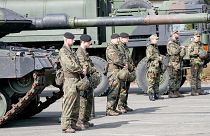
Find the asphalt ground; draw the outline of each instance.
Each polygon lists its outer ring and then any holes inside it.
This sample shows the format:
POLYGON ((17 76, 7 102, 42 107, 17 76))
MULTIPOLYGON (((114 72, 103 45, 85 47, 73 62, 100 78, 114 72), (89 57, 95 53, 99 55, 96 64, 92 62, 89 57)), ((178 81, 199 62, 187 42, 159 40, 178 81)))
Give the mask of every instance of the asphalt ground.
MULTIPOLYGON (((20 120, 12 121, 2 128, 0 128, 0 136, 65 136, 69 135, 76 136, 210 136, 210 95, 200 96, 190 96, 190 88, 188 84, 186 84, 180 89, 185 96, 184 98, 180 98, 168 99, 166 94, 164 95, 165 99, 152 102, 148 100, 148 96, 141 93, 141 91, 133 84, 130 90, 128 102, 129 106, 135 110, 132 112, 128 113, 113 117, 114 116, 105 116, 106 97, 95 97, 96 117, 91 120, 95 125, 94 127, 82 131, 78 131, 74 134, 65 134, 61 132, 61 128, 58 122, 59 118, 61 114, 61 99, 56 102, 39 114, 29 119, 20 120)), ((44 100, 44 96, 50 95, 54 91, 58 91, 57 89, 50 87, 45 90, 42 95, 41 99, 44 100)), ((210 84, 203 84, 203 89, 210 90, 210 84)))

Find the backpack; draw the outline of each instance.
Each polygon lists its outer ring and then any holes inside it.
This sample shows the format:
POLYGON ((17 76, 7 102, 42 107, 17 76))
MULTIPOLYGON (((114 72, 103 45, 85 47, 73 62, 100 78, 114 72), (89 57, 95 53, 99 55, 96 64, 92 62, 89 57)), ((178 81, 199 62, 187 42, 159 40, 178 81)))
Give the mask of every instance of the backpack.
POLYGON ((64 73, 62 68, 61 65, 58 64, 57 66, 56 75, 55 79, 56 85, 60 86, 63 85, 64 81, 64 73))

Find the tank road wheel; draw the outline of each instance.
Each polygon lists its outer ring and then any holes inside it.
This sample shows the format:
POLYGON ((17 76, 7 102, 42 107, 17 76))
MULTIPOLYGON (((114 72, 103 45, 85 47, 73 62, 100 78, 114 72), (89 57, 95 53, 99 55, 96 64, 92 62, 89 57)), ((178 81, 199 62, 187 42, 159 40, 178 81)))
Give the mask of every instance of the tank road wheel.
POLYGON ((29 74, 21 78, 8 79, 8 82, 9 86, 15 93, 20 94, 24 94, 31 89, 33 82, 33 78, 31 74, 29 74))
POLYGON ((107 64, 106 60, 103 59, 99 57, 95 56, 90 56, 91 59, 95 66, 97 70, 100 74, 101 78, 99 79, 101 79, 100 83, 97 87, 97 88, 94 89, 94 96, 99 96, 105 93, 106 93, 107 90, 109 85, 108 83, 108 79, 103 73, 105 72, 105 68, 107 64))
MULTIPOLYGON (((144 93, 146 93, 148 85, 147 76, 147 59, 146 57, 142 59, 137 66, 136 73, 136 77, 137 83, 140 89, 141 87, 142 91, 144 91, 144 93)), ((160 94, 164 94, 167 93, 168 90, 169 76, 168 70, 166 70, 163 75, 161 75, 159 90, 160 90, 160 94)), ((165 56, 163 60, 164 64, 167 64, 167 60, 165 56)))
POLYGON ((9 109, 11 107, 11 103, 10 99, 6 94, 1 91, 0 92, 0 117, 4 115, 9 109))

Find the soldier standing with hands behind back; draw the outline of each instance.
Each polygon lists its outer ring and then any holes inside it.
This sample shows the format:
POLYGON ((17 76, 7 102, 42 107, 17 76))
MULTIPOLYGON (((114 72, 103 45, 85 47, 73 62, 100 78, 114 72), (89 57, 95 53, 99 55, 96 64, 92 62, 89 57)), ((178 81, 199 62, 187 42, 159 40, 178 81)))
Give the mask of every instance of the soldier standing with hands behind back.
POLYGON ((84 72, 75 53, 71 48, 72 44, 73 46, 74 40, 74 35, 68 32, 67 31, 64 35, 64 44, 59 53, 60 62, 63 70, 64 76, 64 80, 63 89, 64 93, 62 107, 62 113, 61 122, 62 132, 65 133, 74 133, 76 129, 77 130, 81 130, 81 128, 77 126, 76 125, 78 119, 79 113, 79 107, 80 101, 79 92, 77 89, 76 84, 80 79, 80 74, 85 74, 85 70, 84 72))
POLYGON ((148 60, 147 67, 148 65, 147 79, 148 77, 148 87, 147 92, 149 96, 150 101, 154 101, 158 99, 163 99, 163 97, 160 97, 159 94, 159 84, 160 80, 161 64, 160 64, 163 58, 162 59, 162 55, 160 55, 157 45, 158 39, 159 39, 157 35, 158 34, 154 34, 149 37, 150 43, 147 47, 146 52, 146 56, 148 60))
POLYGON ((181 46, 178 40, 179 36, 178 31, 174 31, 173 33, 172 31, 171 37, 167 45, 167 52, 169 59, 169 79, 169 92, 168 97, 171 98, 183 97, 185 96, 179 93, 179 88, 181 87, 182 73, 182 69, 181 64, 182 66, 182 60, 185 54, 185 48, 181 46))

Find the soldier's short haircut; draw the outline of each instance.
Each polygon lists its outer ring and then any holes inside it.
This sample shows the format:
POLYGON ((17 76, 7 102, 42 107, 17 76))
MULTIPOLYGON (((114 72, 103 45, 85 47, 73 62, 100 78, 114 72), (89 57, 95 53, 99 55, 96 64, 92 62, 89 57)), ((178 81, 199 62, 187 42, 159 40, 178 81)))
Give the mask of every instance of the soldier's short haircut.
POLYGON ((201 33, 197 31, 197 32, 194 33, 194 36, 200 37, 201 35, 201 33))

